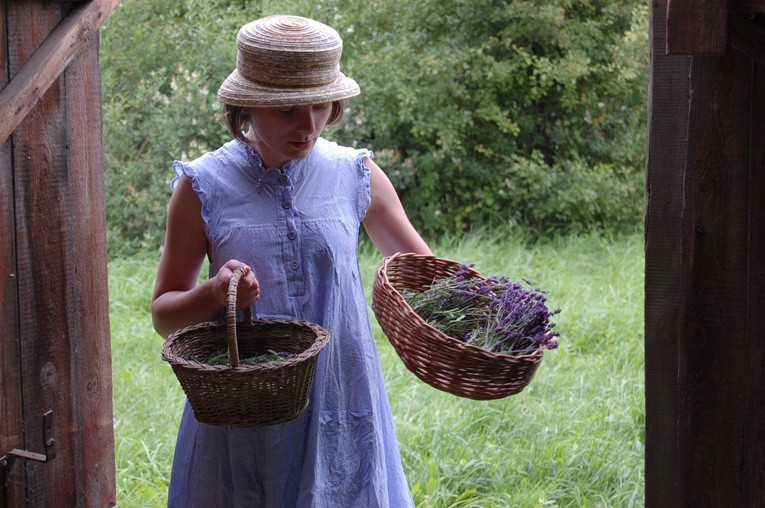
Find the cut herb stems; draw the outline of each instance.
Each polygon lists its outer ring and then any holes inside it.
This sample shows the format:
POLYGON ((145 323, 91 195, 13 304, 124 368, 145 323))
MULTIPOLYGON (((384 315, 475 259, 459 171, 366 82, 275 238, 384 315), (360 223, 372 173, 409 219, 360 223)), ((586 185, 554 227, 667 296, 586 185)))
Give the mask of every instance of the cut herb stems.
POLYGON ((493 276, 485 278, 471 276, 469 265, 463 265, 450 276, 437 279, 424 291, 403 291, 402 295, 415 312, 430 325, 449 336, 481 348, 490 352, 514 355, 530 354, 541 346, 550 349, 557 347, 559 334, 552 329, 557 325, 551 319, 560 309, 549 311, 546 302, 546 292, 526 281, 522 284, 514 282, 503 276, 493 276))
MULTIPOLYGON (((279 361, 284 361, 294 357, 294 354, 287 352, 280 352, 269 350, 260 354, 240 359, 240 365, 256 365, 264 363, 279 361)), ((230 365, 230 356, 227 350, 211 356, 205 363, 209 365, 230 365)))

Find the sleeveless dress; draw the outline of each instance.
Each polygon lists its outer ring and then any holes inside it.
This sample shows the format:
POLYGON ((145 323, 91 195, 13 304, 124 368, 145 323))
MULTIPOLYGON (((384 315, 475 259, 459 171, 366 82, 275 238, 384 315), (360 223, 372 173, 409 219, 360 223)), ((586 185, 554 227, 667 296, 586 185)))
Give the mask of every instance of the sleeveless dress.
POLYGON ((370 202, 370 175, 362 160, 373 155, 369 150, 347 148, 320 138, 307 158, 288 162, 283 169, 265 167, 257 151, 236 139, 192 162, 175 162, 176 181, 182 173, 189 177, 202 205, 202 214, 211 246, 210 274, 214 274, 229 259, 235 258, 252 266, 261 286, 261 296, 252 310, 257 317, 304 319, 321 325, 331 333, 328 346, 320 353, 308 408, 295 420, 274 426, 246 428, 211 426, 197 422, 187 401, 178 433, 167 504, 172 507, 251 507, 402 508, 414 506, 403 469, 358 265, 357 250, 360 224, 370 202))

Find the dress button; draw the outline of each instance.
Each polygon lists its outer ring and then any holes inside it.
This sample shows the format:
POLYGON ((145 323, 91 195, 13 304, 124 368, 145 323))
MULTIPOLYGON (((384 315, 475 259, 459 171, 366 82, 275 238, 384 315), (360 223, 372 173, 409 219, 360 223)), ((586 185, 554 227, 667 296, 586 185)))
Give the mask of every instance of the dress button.
POLYGON ((288 239, 293 240, 296 238, 296 232, 292 231, 289 231, 288 235, 288 239))
POLYGON ((289 177, 286 175, 281 175, 280 178, 280 183, 285 184, 289 182, 289 177))
POLYGON ((291 208, 291 201, 286 201, 284 202, 283 202, 282 206, 284 209, 288 209, 291 208))
POLYGON ((297 270, 299 266, 299 263, 296 261, 292 261, 291 266, 293 270, 297 270))

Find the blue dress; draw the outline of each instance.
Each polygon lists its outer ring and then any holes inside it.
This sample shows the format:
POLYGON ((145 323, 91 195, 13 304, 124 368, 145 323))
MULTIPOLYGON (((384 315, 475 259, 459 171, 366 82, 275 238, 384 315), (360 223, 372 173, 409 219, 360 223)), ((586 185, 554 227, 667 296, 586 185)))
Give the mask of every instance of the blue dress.
POLYGON ((237 259, 252 266, 261 286, 261 297, 253 308, 256 316, 302 319, 323 325, 331 334, 328 346, 320 353, 308 409, 293 421, 268 427, 244 428, 211 426, 197 422, 187 402, 181 420, 173 464, 168 503, 173 507, 287 507, 398 508, 414 506, 405 478, 378 355, 371 327, 357 257, 359 228, 370 202, 370 175, 362 160, 372 152, 344 147, 320 138, 308 158, 288 162, 283 169, 265 167, 259 155, 246 144, 236 139, 190 163, 175 162, 175 172, 189 177, 202 205, 202 215, 212 247, 210 273, 215 273, 228 259, 237 259))

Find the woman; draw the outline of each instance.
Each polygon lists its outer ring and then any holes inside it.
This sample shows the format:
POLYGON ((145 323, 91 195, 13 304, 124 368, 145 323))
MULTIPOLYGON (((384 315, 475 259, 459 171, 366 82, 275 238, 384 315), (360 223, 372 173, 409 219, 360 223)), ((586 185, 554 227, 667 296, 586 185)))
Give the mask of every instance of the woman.
POLYGON ((243 26, 237 35, 237 67, 222 84, 218 92, 233 139, 217 150, 188 163, 175 161, 176 174, 168 214, 166 241, 159 264, 152 304, 154 328, 164 337, 176 330, 198 322, 217 319, 225 308, 227 287, 234 269, 243 265, 249 269, 238 284, 237 307, 251 306, 258 317, 301 319, 317 323, 330 331, 329 345, 320 353, 308 408, 294 421, 267 427, 242 428, 211 426, 196 421, 187 402, 178 435, 169 492, 169 506, 358 507, 404 507, 414 505, 402 469, 395 431, 372 332, 357 259, 358 236, 361 223, 383 256, 401 252, 432 253, 410 222, 389 179, 373 161, 371 151, 340 146, 321 137, 324 127, 341 119, 345 100, 361 93, 355 81, 340 72, 342 41, 335 30, 316 21, 294 16, 270 16, 243 26), (210 262, 209 278, 200 284, 197 277, 206 256, 210 262))

